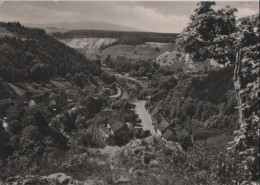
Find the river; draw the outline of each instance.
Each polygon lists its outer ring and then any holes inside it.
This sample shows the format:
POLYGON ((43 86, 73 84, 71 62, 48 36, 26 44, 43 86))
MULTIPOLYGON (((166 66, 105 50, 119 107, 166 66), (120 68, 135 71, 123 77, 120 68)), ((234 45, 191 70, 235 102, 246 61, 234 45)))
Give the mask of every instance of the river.
POLYGON ((147 111, 145 107, 146 101, 142 100, 138 100, 134 102, 135 106, 136 104, 135 111, 138 115, 142 122, 141 123, 144 131, 145 130, 149 130, 152 135, 156 135, 156 134, 150 113, 147 111))
MULTIPOLYGON (((138 114, 138 116, 141 120, 141 123, 143 130, 149 130, 152 135, 156 135, 156 134, 150 113, 146 110, 145 106, 146 102, 145 100, 134 100, 133 103, 134 104, 136 105, 135 110, 136 114, 138 114)), ((118 78, 125 79, 127 83, 128 79, 129 80, 136 83, 141 85, 141 87, 144 87, 143 82, 140 81, 132 77, 125 76, 120 74, 116 73, 116 77, 118 78)), ((127 95, 127 93, 124 89, 122 90, 119 88, 120 89, 120 93, 123 92, 123 94, 122 98, 123 98, 125 92, 127 95)), ((124 98, 128 98, 128 94, 127 96, 126 94, 124 98)), ((117 96, 117 93, 116 95, 113 96, 117 96)))

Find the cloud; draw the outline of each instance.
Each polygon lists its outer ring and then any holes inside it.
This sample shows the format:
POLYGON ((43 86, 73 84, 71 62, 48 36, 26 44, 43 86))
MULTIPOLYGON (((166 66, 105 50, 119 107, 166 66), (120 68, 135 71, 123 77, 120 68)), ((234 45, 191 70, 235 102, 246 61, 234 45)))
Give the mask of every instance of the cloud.
MULTIPOLYGON (((178 32, 182 31, 189 21, 190 14, 193 14, 196 6, 196 2, 103 2, 99 1, 85 2, 62 1, 54 2, 6 2, 6 1, 0 4, 0 21, 12 21, 16 20, 25 23, 36 23, 41 24, 45 23, 70 22, 97 21, 110 23, 137 28, 144 31, 165 32, 178 32)), ((258 9, 258 3, 224 2, 218 2, 216 8, 219 9, 229 4, 238 9, 237 17, 248 16, 257 13, 258 9)))
POLYGON ((165 32, 179 32, 185 27, 189 20, 189 16, 185 15, 175 15, 173 14, 169 15, 165 15, 160 12, 155 8, 136 5, 130 7, 128 6, 120 5, 117 9, 117 14, 119 15, 118 20, 118 21, 122 21, 122 23, 128 24, 125 26, 137 27, 140 29, 148 31, 165 32))
POLYGON ((23 23, 50 23, 62 21, 70 21, 68 20, 74 21, 81 18, 83 16, 75 11, 65 11, 61 9, 49 9, 48 7, 42 6, 36 6, 35 4, 28 2, 23 2, 15 4, 15 2, 4 2, 0 7, 0 20, 7 21, 14 21, 12 20, 20 21, 23 23))

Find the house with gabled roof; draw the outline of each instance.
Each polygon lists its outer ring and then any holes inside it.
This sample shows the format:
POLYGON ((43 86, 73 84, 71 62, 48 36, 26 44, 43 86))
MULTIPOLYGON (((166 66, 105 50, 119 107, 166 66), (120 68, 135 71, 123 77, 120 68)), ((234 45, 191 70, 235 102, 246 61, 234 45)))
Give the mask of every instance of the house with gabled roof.
POLYGON ((109 120, 107 124, 110 129, 113 134, 117 134, 119 132, 124 129, 124 123, 121 121, 113 118, 109 120))
POLYGON ((116 185, 131 185, 131 180, 129 178, 122 176, 120 176, 120 178, 116 180, 116 185))
POLYGON ((105 141, 114 135, 109 129, 102 126, 99 126, 99 130, 100 134, 104 141, 105 141))
POLYGON ((95 87, 88 83, 86 84, 85 84, 84 88, 84 92, 91 93, 89 94, 94 94, 96 92, 95 87))
POLYGON ((11 104, 12 102, 11 98, 3 98, 5 99, 0 99, 0 105, 2 105, 11 104))
POLYGON ((162 117, 162 121, 159 123, 157 127, 157 131, 158 135, 162 136, 162 134, 170 125, 171 124, 167 121, 166 120, 166 119, 162 117))
POLYGON ((73 89, 67 89, 66 92, 67 96, 69 99, 73 99, 76 100, 79 96, 80 95, 79 90, 73 89))
POLYGON ((177 134, 176 130, 172 129, 166 129, 162 135, 162 138, 167 141, 177 141, 178 140, 177 135, 177 134))

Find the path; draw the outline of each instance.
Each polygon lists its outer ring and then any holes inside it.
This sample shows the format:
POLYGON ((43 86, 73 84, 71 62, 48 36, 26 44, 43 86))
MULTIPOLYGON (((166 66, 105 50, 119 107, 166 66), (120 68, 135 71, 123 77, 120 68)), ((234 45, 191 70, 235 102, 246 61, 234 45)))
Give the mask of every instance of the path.
POLYGON ((117 94, 113 95, 112 95, 108 98, 116 98, 121 96, 122 92, 122 91, 118 86, 117 84, 117 94))

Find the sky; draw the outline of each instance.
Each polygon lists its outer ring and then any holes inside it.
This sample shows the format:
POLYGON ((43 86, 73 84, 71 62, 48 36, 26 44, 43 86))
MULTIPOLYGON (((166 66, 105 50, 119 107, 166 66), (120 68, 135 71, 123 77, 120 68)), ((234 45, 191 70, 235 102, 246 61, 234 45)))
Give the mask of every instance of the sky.
MULTIPOLYGON (((61 22, 81 22, 94 21, 110 23, 136 28, 143 31, 178 33, 182 31, 189 21, 189 17, 193 14, 197 2, 136 2, 135 1, 129 2, 118 2, 114 1, 110 2, 102 2, 98 1, 94 2, 88 2, 56 1, 50 2, 44 1, 39 2, 25 1, 20 2, 6 1, 0 1, 0 21, 19 21, 23 24, 51 24, 61 22)), ((259 13, 258 2, 217 2, 215 8, 219 9, 229 4, 230 5, 238 9, 237 16, 238 18, 259 13)))

